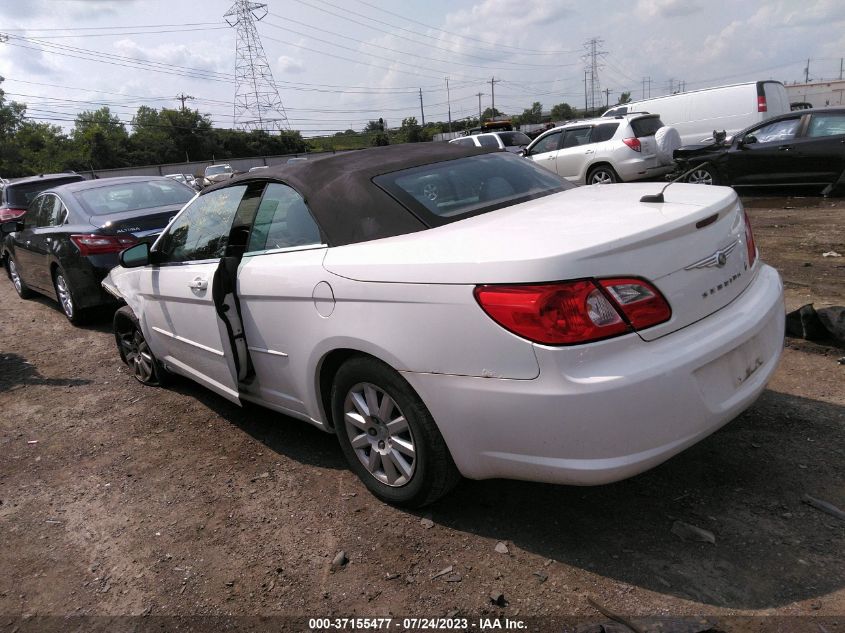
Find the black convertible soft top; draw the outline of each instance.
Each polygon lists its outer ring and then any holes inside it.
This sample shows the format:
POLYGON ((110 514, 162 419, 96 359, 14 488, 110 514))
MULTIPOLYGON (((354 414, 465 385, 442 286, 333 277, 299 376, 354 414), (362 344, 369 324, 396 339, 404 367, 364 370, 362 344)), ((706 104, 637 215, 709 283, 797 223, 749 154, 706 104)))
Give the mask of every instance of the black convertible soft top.
POLYGON ((331 245, 337 246, 409 233, 429 228, 424 222, 382 189, 372 183, 372 179, 379 175, 428 164, 499 151, 495 149, 464 147, 454 144, 433 142, 379 147, 347 152, 329 157, 280 165, 234 178, 208 188, 204 193, 236 184, 266 180, 281 182, 293 187, 305 200, 331 245))

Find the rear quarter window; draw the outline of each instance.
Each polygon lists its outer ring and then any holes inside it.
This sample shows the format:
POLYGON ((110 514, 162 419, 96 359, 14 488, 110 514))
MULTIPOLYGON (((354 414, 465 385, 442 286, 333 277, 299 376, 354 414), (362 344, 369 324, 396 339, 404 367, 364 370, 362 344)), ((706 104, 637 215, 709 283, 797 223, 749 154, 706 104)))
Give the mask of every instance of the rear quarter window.
POLYGON ((637 119, 631 121, 630 124, 635 135, 637 138, 652 136, 656 133, 656 131, 664 126, 663 122, 657 117, 645 117, 637 119))
POLYGON ((619 123, 612 123, 610 124, 603 124, 599 125, 594 129, 592 137, 594 142, 601 142, 609 140, 613 137, 619 127, 619 123))

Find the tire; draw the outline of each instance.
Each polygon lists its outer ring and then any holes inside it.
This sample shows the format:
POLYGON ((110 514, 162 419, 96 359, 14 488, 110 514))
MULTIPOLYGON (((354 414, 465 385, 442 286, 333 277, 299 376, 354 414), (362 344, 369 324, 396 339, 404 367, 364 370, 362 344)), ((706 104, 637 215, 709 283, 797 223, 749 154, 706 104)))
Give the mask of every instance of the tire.
POLYGON ((613 168, 608 165, 600 165, 590 169, 587 176, 586 184, 614 184, 619 182, 619 177, 613 168))
POLYGON ((74 292, 67 280, 67 277, 63 270, 56 268, 53 273, 53 282, 57 300, 62 311, 70 322, 77 326, 85 324, 88 320, 88 312, 79 308, 74 296, 74 292))
POLYGON ((353 357, 342 365, 335 376, 331 394, 333 419, 342 450, 351 468, 375 496, 390 504, 414 508, 432 503, 450 491, 461 478, 445 443, 428 409, 406 381, 392 368, 372 357, 353 357), (373 408, 380 408, 375 417, 370 413, 373 408))
POLYGON ((33 297, 35 293, 24 283, 17 271, 17 267, 14 258, 8 254, 6 263, 7 273, 19 297, 23 299, 29 299, 33 297))
POLYGON ((689 174, 686 180, 688 183, 708 185, 719 185, 719 180, 718 176, 712 165, 707 164, 696 168, 689 174))
POLYGON ((113 328, 116 342, 121 359, 126 364, 132 369, 134 377, 142 384, 149 386, 163 386, 168 382, 169 374, 155 357, 146 342, 137 319, 131 309, 126 305, 116 311, 113 322, 113 328))

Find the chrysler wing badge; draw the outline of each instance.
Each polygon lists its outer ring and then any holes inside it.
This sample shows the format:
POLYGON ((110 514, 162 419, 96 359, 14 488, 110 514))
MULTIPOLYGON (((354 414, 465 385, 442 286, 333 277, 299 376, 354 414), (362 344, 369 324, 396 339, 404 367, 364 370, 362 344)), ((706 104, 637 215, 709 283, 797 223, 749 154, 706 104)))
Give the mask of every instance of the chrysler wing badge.
POLYGON ((705 258, 686 267, 685 270, 691 270, 712 267, 716 267, 720 268, 726 265, 729 254, 735 249, 739 242, 739 238, 729 245, 719 250, 705 258))

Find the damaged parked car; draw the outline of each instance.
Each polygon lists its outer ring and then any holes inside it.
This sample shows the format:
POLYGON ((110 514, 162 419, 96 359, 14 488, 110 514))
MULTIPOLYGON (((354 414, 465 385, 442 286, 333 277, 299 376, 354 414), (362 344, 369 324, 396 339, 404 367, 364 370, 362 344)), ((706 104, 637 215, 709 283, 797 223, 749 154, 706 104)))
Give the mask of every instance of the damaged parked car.
POLYGON ((716 142, 682 147, 674 152, 677 174, 688 172, 687 182, 701 184, 718 184, 736 187, 793 186, 815 186, 823 189, 823 193, 829 194, 838 186, 845 184, 845 107, 797 111, 771 119, 743 130, 733 137, 714 133, 716 142))
POLYGON ((581 485, 600 484, 626 478, 656 465, 706 437, 755 402, 776 367, 783 345, 784 317, 781 281, 776 271, 760 261, 743 205, 731 189, 674 184, 654 203, 660 183, 577 188, 549 171, 510 153, 442 144, 416 144, 363 150, 290 167, 281 165, 207 189, 183 209, 152 246, 146 243, 127 248, 103 285, 127 304, 115 314, 114 330, 119 353, 141 383, 156 385, 175 373, 192 379, 233 402, 254 402, 336 434, 350 467, 377 497, 397 505, 420 506, 440 498, 463 476, 474 479, 507 478, 581 485), (437 182, 441 196, 426 195, 437 182))

